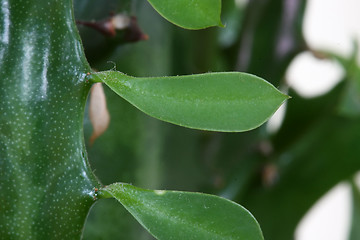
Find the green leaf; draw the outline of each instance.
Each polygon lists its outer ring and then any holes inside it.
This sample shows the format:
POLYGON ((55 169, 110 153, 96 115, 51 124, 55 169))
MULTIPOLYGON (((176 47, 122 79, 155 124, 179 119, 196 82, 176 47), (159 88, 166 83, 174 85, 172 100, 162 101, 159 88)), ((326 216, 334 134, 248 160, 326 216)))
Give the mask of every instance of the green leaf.
POLYGON ((267 120, 288 97, 280 92, 274 87, 263 79, 250 74, 234 72, 224 73, 211 73, 195 75, 168 77, 136 78, 128 76, 119 72, 111 71, 107 71, 93 74, 96 81, 102 81, 118 94, 138 108, 149 115, 159 119, 186 127, 206 130, 232 132, 238 132, 250 130, 259 126, 267 120))
POLYGON ((147 0, 153 6, 156 11, 166 19, 174 24, 184 28, 191 29, 201 29, 213 26, 219 26, 223 27, 220 19, 221 9, 221 0, 178 0, 174 1, 172 0, 168 1, 158 0, 147 0))
POLYGON ((115 183, 102 189, 104 195, 110 195, 118 200, 148 231, 159 240, 166 239, 180 240, 189 239, 222 239, 243 239, 250 240, 263 239, 259 225, 251 214, 241 206, 226 199, 211 195, 196 193, 171 191, 147 190, 138 188, 128 184, 120 183, 115 183))
POLYGON ((360 69, 357 63, 358 55, 358 47, 356 42, 354 42, 353 51, 352 55, 348 58, 345 58, 332 53, 325 53, 330 56, 331 56, 338 61, 340 65, 344 68, 346 74, 344 78, 346 85, 342 98, 338 105, 338 112, 342 115, 348 117, 360 117, 360 69))
POLYGON ((353 240, 360 239, 360 230, 358 226, 359 226, 360 222, 360 192, 358 186, 355 181, 351 181, 352 189, 352 222, 350 232, 349 240, 353 240))

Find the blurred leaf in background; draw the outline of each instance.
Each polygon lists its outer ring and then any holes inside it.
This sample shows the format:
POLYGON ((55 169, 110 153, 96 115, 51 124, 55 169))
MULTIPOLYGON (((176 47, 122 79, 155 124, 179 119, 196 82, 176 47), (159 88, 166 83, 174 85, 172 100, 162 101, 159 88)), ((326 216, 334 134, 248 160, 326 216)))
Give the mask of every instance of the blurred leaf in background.
POLYGON ((351 183, 352 189, 352 196, 353 194, 352 203, 353 208, 352 219, 352 223, 350 233, 349 240, 355 240, 360 238, 360 230, 358 226, 359 226, 360 220, 360 192, 359 187, 356 183, 356 181, 352 181, 351 183))

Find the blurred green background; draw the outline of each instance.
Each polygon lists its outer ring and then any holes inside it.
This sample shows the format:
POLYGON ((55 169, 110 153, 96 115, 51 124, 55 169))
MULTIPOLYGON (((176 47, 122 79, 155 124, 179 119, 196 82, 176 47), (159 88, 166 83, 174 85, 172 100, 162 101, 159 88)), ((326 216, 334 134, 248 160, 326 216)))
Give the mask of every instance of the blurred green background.
MULTIPOLYGON (((108 37, 93 29, 82 25, 78 25, 88 60, 95 70, 115 69, 133 76, 158 76, 188 74, 221 71, 245 71, 262 77, 280 89, 287 91, 292 98, 288 101, 283 122, 279 130, 273 133, 264 126, 246 133, 221 133, 200 131, 183 128, 148 117, 108 89, 104 88, 111 120, 108 130, 91 146, 87 146, 91 166, 100 180, 105 185, 115 182, 127 182, 143 188, 195 191, 219 195, 235 201, 246 207, 259 221, 266 240, 283 240, 294 239, 295 228, 303 216, 318 199, 339 182, 345 180, 351 181, 353 176, 360 168, 360 149, 358 145, 360 137, 360 72, 356 64, 355 56, 349 59, 337 58, 345 70, 344 79, 328 93, 314 98, 304 98, 296 93, 285 81, 286 70, 295 56, 308 49, 302 34, 303 18, 307 1, 295 0, 254 0, 241 4, 231 0, 223 0, 222 19, 227 28, 213 28, 196 31, 185 30, 175 26, 165 20, 144 0, 74 0, 75 19, 83 21, 101 21, 115 14, 123 14, 137 17, 139 26, 149 37, 147 41, 132 42, 126 41, 126 31, 118 31, 115 37, 108 37)), ((117 239, 138 240, 153 239, 115 200, 105 199, 97 202, 91 211, 84 230, 83 239, 117 239)), ((359 239, 359 231, 356 226, 360 218, 359 193, 354 184, 354 199, 353 227, 349 240, 359 239)), ((92 131, 87 112, 84 123, 87 144, 92 131)), ((336 57, 327 53, 324 57, 336 57)))

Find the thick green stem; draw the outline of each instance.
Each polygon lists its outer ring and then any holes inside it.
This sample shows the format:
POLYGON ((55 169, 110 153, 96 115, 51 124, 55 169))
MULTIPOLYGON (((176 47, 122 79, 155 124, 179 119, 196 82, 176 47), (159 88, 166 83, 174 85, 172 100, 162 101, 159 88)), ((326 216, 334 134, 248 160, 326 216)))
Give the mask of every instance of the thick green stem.
POLYGON ((83 139, 82 123, 85 102, 90 86, 85 80, 86 74, 90 69, 86 61, 74 21, 72 11, 72 2, 68 0, 0 0, 0 171, 0 235, 2 239, 80 239, 86 216, 94 200, 94 188, 99 186, 89 167, 83 139))

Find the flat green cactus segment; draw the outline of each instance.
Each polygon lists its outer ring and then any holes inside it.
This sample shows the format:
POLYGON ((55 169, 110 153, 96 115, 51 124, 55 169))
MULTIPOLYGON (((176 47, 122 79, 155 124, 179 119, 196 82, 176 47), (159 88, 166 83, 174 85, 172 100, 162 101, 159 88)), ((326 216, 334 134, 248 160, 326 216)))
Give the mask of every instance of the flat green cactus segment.
POLYGON ((85 82, 85 76, 90 69, 85 59, 72 14, 72 0, 0 0, 0 199, 0 239, 80 239, 84 222, 89 209, 94 201, 93 190, 97 183, 89 168, 83 141, 82 122, 85 102, 90 85, 85 82))

